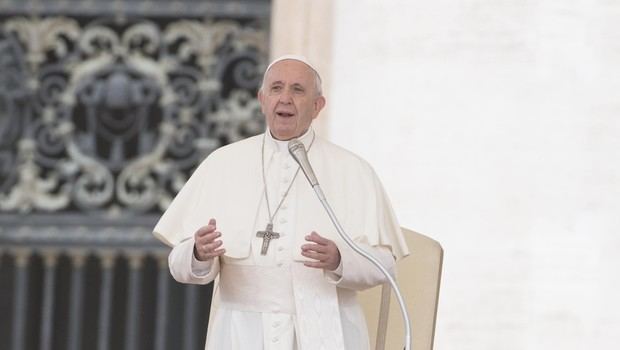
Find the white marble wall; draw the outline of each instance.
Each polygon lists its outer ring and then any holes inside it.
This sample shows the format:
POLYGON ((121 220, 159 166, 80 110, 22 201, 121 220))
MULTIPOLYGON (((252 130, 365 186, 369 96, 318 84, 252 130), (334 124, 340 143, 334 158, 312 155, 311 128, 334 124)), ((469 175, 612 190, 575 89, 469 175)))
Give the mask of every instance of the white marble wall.
POLYGON ((617 349, 620 343, 620 123, 620 0, 337 0, 334 7, 329 130, 330 139, 361 154, 375 166, 393 200, 402 224, 438 239, 446 249, 445 268, 436 339, 436 350, 495 349, 617 349))

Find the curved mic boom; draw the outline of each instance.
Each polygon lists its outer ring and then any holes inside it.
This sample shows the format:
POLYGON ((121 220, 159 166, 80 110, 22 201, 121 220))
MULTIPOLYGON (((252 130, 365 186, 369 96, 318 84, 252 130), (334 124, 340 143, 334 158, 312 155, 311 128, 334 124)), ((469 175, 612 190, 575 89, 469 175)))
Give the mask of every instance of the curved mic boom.
POLYGON ((288 144, 289 151, 293 158, 297 162, 304 173, 335 227, 337 231, 346 244, 352 248, 356 252, 368 260, 380 270, 384 274, 393 290, 398 300, 405 328, 405 350, 410 350, 412 345, 411 322, 406 307, 404 299, 396 282, 387 269, 374 257, 358 246, 346 233, 341 225, 323 193, 316 177, 308 160, 307 154, 304 144, 297 139, 292 139, 288 144))

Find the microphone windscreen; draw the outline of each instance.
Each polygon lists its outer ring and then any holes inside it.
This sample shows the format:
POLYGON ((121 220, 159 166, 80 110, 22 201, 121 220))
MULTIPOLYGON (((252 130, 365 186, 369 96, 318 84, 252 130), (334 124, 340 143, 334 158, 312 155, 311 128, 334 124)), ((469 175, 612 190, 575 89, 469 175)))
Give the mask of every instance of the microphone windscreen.
POLYGON ((290 153, 294 159, 299 165, 308 180, 313 187, 319 184, 311 166, 308 159, 307 154, 305 147, 303 143, 297 139, 294 139, 288 142, 288 148, 290 153))

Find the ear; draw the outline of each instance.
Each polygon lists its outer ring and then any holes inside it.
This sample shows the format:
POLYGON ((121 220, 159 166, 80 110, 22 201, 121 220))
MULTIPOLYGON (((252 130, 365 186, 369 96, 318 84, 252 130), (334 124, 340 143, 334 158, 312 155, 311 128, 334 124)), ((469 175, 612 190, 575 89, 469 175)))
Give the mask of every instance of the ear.
POLYGON ((258 90, 257 94, 257 98, 258 98, 261 110, 261 111, 264 115, 265 113, 264 96, 265 97, 263 93, 262 88, 258 90))
POLYGON ((321 95, 316 98, 314 102, 314 114, 313 119, 317 117, 320 112, 324 107, 326 103, 326 101, 325 97, 321 95))

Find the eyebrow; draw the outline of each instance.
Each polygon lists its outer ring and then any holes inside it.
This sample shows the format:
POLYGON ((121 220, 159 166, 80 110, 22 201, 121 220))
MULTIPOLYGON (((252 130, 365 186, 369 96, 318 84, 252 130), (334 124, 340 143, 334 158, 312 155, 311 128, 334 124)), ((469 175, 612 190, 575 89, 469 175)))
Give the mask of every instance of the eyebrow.
MULTIPOLYGON (((299 83, 294 83, 290 85, 293 87, 300 88, 304 90, 305 90, 305 86, 299 83)), ((282 81, 278 80, 271 83, 270 86, 280 85, 284 85, 286 84, 282 81)))

